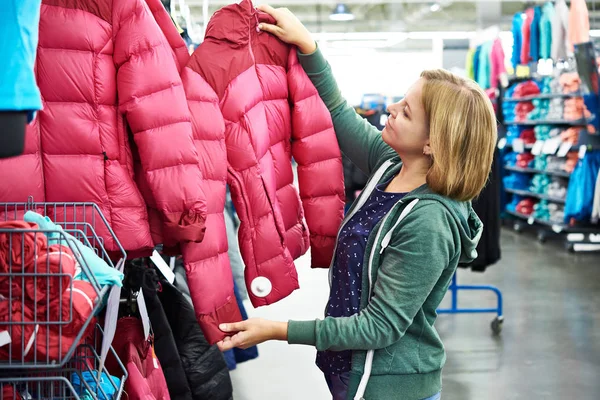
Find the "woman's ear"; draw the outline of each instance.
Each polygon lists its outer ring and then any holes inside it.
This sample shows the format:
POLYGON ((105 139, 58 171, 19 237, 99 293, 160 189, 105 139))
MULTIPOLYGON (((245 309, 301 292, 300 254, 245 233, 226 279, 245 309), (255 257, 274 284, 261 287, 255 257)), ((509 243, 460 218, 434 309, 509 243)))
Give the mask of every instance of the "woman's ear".
POLYGON ((423 149, 423 155, 431 156, 432 155, 432 151, 429 140, 425 145, 423 149))

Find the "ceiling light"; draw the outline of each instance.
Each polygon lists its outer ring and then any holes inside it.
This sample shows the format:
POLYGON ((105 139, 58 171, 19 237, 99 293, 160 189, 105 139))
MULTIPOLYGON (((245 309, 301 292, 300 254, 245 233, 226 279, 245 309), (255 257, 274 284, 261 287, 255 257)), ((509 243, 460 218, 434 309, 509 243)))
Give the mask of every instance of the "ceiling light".
POLYGON ((436 3, 435 3, 430 6, 430 11, 432 12, 436 12, 440 10, 441 8, 440 4, 436 3))
POLYGON ((342 3, 338 3, 331 14, 329 15, 329 19, 333 21, 350 21, 355 19, 355 17, 350 10, 346 4, 342 3))

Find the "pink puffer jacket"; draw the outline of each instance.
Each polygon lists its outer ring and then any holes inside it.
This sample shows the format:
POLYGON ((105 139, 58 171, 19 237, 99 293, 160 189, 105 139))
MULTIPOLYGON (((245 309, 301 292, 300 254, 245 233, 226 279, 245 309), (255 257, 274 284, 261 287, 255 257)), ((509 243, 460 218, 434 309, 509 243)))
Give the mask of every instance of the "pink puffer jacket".
MULTIPOLYGON (((214 14, 207 28, 205 40, 195 52, 188 66, 190 70, 210 84, 218 96, 213 101, 223 112, 228 175, 233 200, 241 221, 239 232, 240 249, 246 266, 245 275, 251 301, 254 306, 268 305, 283 299, 298 287, 297 275, 293 260, 305 253, 310 243, 313 267, 328 267, 332 257, 337 231, 343 216, 344 194, 341 156, 330 115, 311 82, 298 63, 296 49, 257 29, 258 22, 271 18, 255 10, 250 0, 245 1, 225 7, 214 14), (298 164, 299 195, 293 184, 292 155, 298 164)), ((206 149, 212 154, 222 154, 223 139, 209 136, 202 139, 212 147, 206 149)), ((199 125, 218 123, 191 109, 199 125)), ((227 302, 218 295, 205 300, 214 308, 227 302)), ((222 185, 222 164, 217 165, 221 172, 214 177, 216 185, 222 185)), ((222 213, 222 203, 220 198, 215 212, 222 213)), ((226 239, 222 237, 221 253, 226 249, 226 239)), ((188 260, 201 255, 183 253, 188 260)), ((203 247, 203 243, 188 247, 203 247)))
MULTIPOLYGON (((40 22, 40 37, 36 63, 37 82, 40 88, 44 107, 28 130, 24 155, 0 161, 0 202, 23 202, 31 195, 37 202, 94 202, 100 207, 130 257, 147 254, 157 241, 172 245, 180 241, 199 241, 203 238, 206 205, 198 154, 193 144, 191 121, 177 62, 169 44, 144 0, 43 0, 40 22), (147 206, 154 211, 148 216, 147 206)), ((108 250, 117 250, 108 233, 100 231, 108 250)), ((57 211, 72 218, 72 210, 68 207, 57 211)), ((49 216, 64 221, 65 215, 49 216)))

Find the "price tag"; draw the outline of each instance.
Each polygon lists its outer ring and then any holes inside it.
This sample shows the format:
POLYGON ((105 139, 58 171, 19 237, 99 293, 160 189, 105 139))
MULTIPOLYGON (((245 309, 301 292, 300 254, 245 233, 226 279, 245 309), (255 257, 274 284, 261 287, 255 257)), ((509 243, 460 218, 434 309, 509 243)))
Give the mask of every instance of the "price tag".
POLYGON ((0 334, 0 347, 2 347, 6 345, 11 343, 11 337, 8 331, 7 330, 5 331, 1 331, 0 334))
POLYGON ((140 314, 142 321, 145 340, 147 340, 150 334, 150 322, 148 313, 147 308, 142 290, 140 290, 137 297, 137 302, 140 314))
POLYGON ((554 138, 546 141, 545 142, 543 148, 543 153, 546 154, 550 155, 551 154, 555 154, 557 151, 561 142, 560 138, 554 138))
POLYGON ((582 159, 585 157, 587 151, 587 147, 585 145, 581 145, 579 149, 579 158, 582 159))
POLYGON ((531 153, 536 156, 541 154, 544 147, 544 144, 545 142, 541 140, 537 140, 532 149, 531 153))
POLYGON ((523 140, 519 139, 514 139, 513 142, 513 148, 515 152, 522 153, 525 151, 525 146, 523 140))
POLYGON ((503 149, 506 147, 507 142, 506 138, 501 138, 498 142, 498 146, 497 144, 498 149, 502 150, 503 149))
POLYGON ((559 157, 566 157, 572 146, 572 144, 567 142, 563 142, 560 146, 557 155, 559 157))
POLYGON ((159 270, 164 277, 169 283, 173 284, 175 277, 174 273, 173 273, 168 264, 167 264, 155 249, 150 257, 151 260, 159 270))

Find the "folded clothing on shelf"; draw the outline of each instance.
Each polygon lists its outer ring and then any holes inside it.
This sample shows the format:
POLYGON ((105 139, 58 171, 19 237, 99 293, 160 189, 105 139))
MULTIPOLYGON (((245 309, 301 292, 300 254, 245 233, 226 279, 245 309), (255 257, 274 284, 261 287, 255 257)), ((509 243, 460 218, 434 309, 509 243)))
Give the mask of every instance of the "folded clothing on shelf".
POLYGON ((550 138, 551 130, 552 130, 550 126, 546 125, 539 125, 534 128, 535 135, 535 139, 538 140, 547 140, 550 138))
POLYGON ((550 109, 549 103, 549 99, 535 99, 532 101, 534 108, 529 114, 527 118, 530 120, 541 120, 546 119, 550 109))
POLYGON ((549 120, 562 120, 564 113, 564 99, 560 98, 555 98, 550 100, 548 112, 546 118, 549 120))
POLYGON ((565 158, 560 157, 556 156, 548 156, 547 159, 546 170, 553 172, 559 172, 564 171, 565 162, 565 158))
POLYGON ((533 206, 534 210, 532 214, 536 219, 545 220, 547 221, 550 220, 550 212, 548 207, 549 203, 545 200, 542 200, 533 206))
POLYGON ((504 165, 508 166, 512 166, 511 167, 516 165, 518 156, 518 153, 514 152, 507 152, 503 157, 503 159, 504 165))
POLYGON ((548 209, 550 214, 549 219, 550 221, 558 224, 562 224, 564 221, 564 206, 554 203, 549 203, 548 205, 548 209))
POLYGON ((526 102, 519 102, 515 107, 515 120, 518 121, 527 121, 529 113, 534 110, 535 106, 534 108, 533 102, 529 101, 524 101, 526 102))
POLYGON ((559 177, 554 177, 547 187, 546 192, 548 196, 560 199, 565 199, 567 192, 567 185, 564 179, 558 178, 559 177))
POLYGON ((559 81, 562 88, 562 92, 567 94, 574 93, 578 92, 580 88, 581 80, 577 72, 565 72, 560 75, 559 81))
POLYGON ((572 127, 562 131, 560 135, 562 142, 571 143, 571 144, 575 144, 579 143, 579 137, 581 128, 576 127, 572 127))
POLYGON ((524 215, 530 215, 533 213, 536 202, 532 199, 531 198, 527 198, 522 200, 517 204, 516 208, 516 212, 517 212, 524 215))
POLYGON ((516 125, 509 125, 506 134, 507 144, 512 144, 514 139, 516 139, 520 138, 522 131, 524 130, 523 127, 516 125))
POLYGON ((535 156, 534 160, 530 164, 531 167, 538 170, 546 170, 547 166, 547 156, 542 154, 542 155, 535 156))
POLYGON ((534 156, 530 153, 521 153, 517 155, 517 157, 516 166, 520 168, 527 168, 529 167, 531 162, 534 160, 534 156))
POLYGON ((516 190, 528 190, 530 182, 530 178, 526 174, 520 173, 511 173, 503 178, 504 186, 509 189, 516 190))
POLYGON ((576 97, 564 100, 564 106, 563 119, 570 121, 575 120, 579 120, 585 118, 591 118, 591 112, 586 108, 583 97, 576 97))
POLYGON ((536 142, 536 138, 535 134, 534 129, 524 129, 521 133, 519 137, 526 144, 533 144, 536 142))
POLYGON ((541 174, 537 174, 532 177, 531 183, 529 187, 529 191, 534 193, 541 194, 547 193, 548 186, 551 182, 551 179, 546 175, 541 174))
POLYGON ((513 97, 518 98, 530 96, 540 94, 540 88, 535 81, 530 80, 518 84, 514 87, 513 97))

